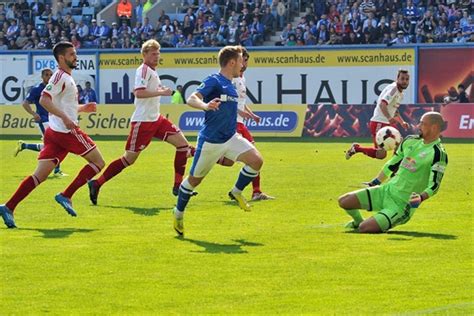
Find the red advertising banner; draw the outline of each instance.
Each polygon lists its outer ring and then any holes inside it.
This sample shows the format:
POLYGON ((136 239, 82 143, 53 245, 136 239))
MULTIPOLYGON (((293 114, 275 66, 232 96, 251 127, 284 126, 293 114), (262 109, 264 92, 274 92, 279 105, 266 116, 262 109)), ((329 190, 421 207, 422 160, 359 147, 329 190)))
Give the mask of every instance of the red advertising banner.
MULTIPOLYGON (((376 105, 372 104, 356 104, 352 105, 326 104, 310 104, 307 109, 305 119, 302 136, 311 137, 370 137, 369 123, 376 105)), ((443 137, 452 138, 474 138, 474 104, 469 103, 459 104, 452 103, 447 105, 435 104, 402 104, 399 108, 399 115, 409 124, 409 128, 405 130, 399 126, 397 127, 403 136, 419 133, 418 125, 423 114, 430 111, 440 112, 447 123, 447 129, 441 133, 443 137)))
POLYGON ((447 129, 441 134, 445 137, 454 138, 474 138, 474 104, 470 103, 458 104, 454 104, 452 103, 441 107, 441 113, 443 116, 445 121, 447 121, 447 129))
POLYGON ((453 101, 458 97, 458 84, 464 85, 469 102, 474 104, 474 48, 443 48, 441 49, 419 49, 418 72, 418 103, 443 103, 445 97, 449 96, 453 101))

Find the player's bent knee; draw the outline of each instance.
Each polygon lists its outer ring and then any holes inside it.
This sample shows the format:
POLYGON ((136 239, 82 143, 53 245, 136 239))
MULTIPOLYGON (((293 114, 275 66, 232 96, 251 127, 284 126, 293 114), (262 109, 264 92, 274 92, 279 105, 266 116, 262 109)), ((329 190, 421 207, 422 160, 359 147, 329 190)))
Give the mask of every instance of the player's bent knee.
POLYGON ((383 232, 374 218, 372 217, 362 222, 359 226, 359 233, 381 233, 383 232))

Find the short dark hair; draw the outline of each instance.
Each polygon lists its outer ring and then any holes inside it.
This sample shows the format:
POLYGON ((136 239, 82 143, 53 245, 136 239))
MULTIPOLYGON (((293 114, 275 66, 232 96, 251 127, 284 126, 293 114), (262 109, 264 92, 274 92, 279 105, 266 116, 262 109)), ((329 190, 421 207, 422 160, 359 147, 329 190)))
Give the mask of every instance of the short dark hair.
POLYGON ((219 52, 218 56, 219 64, 221 67, 225 67, 231 60, 237 60, 239 55, 242 53, 241 47, 239 46, 224 46, 219 52))
POLYGON ((397 74, 397 78, 399 78, 401 74, 407 74, 408 76, 409 72, 407 69, 399 69, 397 74))
POLYGON ((65 55, 66 50, 69 48, 74 48, 74 46, 72 43, 64 41, 65 42, 60 42, 56 44, 53 48, 53 54, 57 62, 59 62, 58 57, 59 59, 59 55, 65 55))
POLYGON ((47 71, 53 72, 52 71, 50 68, 45 68, 41 71, 41 75, 44 76, 47 71))
POLYGON ((464 90, 465 90, 465 86, 463 84, 459 84, 458 87, 458 89, 461 88, 464 90))

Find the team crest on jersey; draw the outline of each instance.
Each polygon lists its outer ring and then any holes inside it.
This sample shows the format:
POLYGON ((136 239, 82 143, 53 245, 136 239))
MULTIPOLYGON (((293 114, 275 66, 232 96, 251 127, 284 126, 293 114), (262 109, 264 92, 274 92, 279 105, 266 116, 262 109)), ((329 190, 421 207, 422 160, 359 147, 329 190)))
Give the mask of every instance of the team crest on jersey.
POLYGON ((198 87, 198 89, 203 89, 205 87, 205 83, 203 81, 198 87))
POLYGON ((46 87, 46 90, 50 91, 52 89, 52 85, 50 84, 49 83, 46 87))

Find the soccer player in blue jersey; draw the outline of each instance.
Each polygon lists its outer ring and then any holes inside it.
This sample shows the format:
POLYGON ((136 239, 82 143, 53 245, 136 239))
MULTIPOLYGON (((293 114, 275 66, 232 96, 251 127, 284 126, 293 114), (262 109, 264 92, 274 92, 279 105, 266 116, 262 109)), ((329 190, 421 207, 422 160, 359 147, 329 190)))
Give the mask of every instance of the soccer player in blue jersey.
MULTIPOLYGON (((31 88, 27 96, 22 105, 25 110, 31 115, 32 115, 39 128, 43 136, 45 131, 48 126, 49 118, 49 114, 47 110, 39 103, 40 98, 43 90, 47 84, 53 73, 51 69, 45 67, 41 73, 42 82, 35 86, 31 88), (32 103, 34 103, 36 107, 36 111, 33 110, 31 106, 32 103)), ((43 143, 26 143, 20 139, 14 152, 14 157, 18 156, 18 153, 26 149, 39 152, 44 147, 43 143)), ((54 175, 59 176, 65 176, 60 169, 59 163, 54 170, 54 175)))
POLYGON ((199 87, 187 100, 187 104, 194 108, 205 110, 205 122, 199 133, 196 151, 191 169, 190 174, 181 184, 176 207, 174 211, 174 228, 180 236, 184 236, 184 221, 183 217, 186 206, 195 189, 220 158, 224 157, 233 161, 239 161, 245 164, 241 170, 236 183, 230 194, 244 211, 251 211, 250 206, 242 195, 242 191, 258 175, 263 163, 262 157, 254 145, 240 135, 236 131, 238 100, 238 94, 232 82, 233 78, 239 77, 243 66, 243 59, 241 46, 226 46, 220 50, 218 56, 220 71, 205 78, 199 87))

